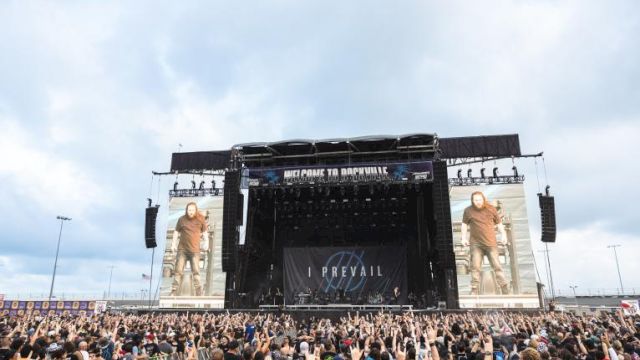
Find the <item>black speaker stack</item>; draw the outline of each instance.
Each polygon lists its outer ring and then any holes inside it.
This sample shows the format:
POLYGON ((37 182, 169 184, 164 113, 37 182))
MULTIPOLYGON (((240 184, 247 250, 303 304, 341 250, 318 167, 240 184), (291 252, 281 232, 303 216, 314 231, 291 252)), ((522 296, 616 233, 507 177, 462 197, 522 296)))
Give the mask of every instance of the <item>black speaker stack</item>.
POLYGON ((556 228, 555 205, 554 197, 549 195, 549 192, 547 188, 546 194, 538 193, 541 216, 541 238, 542 242, 551 243, 556 242, 556 228))
POLYGON ((156 205, 152 207, 150 206, 146 208, 145 215, 145 242, 146 248, 157 248, 156 235, 156 222, 159 206, 156 205))
POLYGON ((241 223, 242 214, 242 198, 240 192, 240 171, 236 170, 230 170, 225 173, 223 209, 222 251, 222 270, 225 272, 231 272, 235 270, 236 258, 236 248, 239 238, 238 227, 241 223))

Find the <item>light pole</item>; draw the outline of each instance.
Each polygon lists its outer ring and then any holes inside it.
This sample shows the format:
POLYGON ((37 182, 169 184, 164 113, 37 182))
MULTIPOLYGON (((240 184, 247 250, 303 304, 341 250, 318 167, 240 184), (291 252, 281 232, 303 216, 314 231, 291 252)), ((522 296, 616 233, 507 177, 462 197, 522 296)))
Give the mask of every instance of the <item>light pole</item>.
POLYGON ((575 302, 576 306, 578 306, 577 296, 576 293, 576 288, 579 286, 575 285, 573 286, 569 286, 573 291, 575 302))
POLYGON ((110 299, 110 295, 112 279, 113 269, 116 267, 112 265, 112 266, 107 267, 110 268, 110 275, 109 279, 108 290, 106 300, 108 300, 110 299))
POLYGON ((621 292, 624 296, 624 290, 622 281, 621 276, 619 265, 616 248, 622 246, 618 244, 614 245, 608 245, 607 248, 613 248, 615 258, 616 262, 617 269, 620 285, 621 292))
POLYGON ((57 246, 56 255, 54 264, 52 280, 50 290, 49 296, 48 300, 51 301, 52 296, 54 287, 56 273, 57 265, 58 258, 60 245, 62 230, 63 225, 64 221, 71 221, 72 219, 68 217, 62 216, 57 216, 57 219, 61 221, 60 226, 59 236, 57 246))

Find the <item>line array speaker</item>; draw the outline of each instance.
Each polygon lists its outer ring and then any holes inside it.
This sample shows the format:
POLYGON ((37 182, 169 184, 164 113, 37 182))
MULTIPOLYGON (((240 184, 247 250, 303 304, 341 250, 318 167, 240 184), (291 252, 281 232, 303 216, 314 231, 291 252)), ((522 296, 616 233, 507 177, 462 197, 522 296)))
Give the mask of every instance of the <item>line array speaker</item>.
POLYGON ((239 236, 238 231, 238 204, 240 192, 240 172, 236 170, 232 170, 225 173, 223 209, 222 260, 222 270, 225 272, 231 272, 235 270, 236 256, 236 248, 239 236))
POLYGON ((145 215, 145 242, 146 248, 153 248, 157 247, 156 236, 156 222, 159 206, 150 207, 146 208, 145 215))
POLYGON ((541 215, 541 242, 555 242, 556 238, 556 229, 555 206, 554 196, 538 194, 539 198, 539 203, 541 215))
POLYGON ((433 161, 433 168, 434 173, 433 196, 434 215, 436 222, 435 246, 438 255, 437 264, 440 269, 437 282, 440 286, 439 291, 445 299, 449 309, 455 309, 459 308, 457 283, 455 272, 456 267, 453 246, 453 240, 451 215, 449 193, 447 166, 445 161, 433 161))

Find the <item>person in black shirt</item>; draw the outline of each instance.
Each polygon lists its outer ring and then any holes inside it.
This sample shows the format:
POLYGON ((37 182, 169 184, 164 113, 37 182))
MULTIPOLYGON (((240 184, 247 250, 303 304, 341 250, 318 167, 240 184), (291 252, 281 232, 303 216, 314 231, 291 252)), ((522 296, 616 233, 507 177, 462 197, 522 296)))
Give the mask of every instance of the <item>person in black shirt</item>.
POLYGON ((224 360, 241 360, 241 358, 239 354, 238 355, 239 348, 239 344, 237 340, 234 339, 230 341, 228 345, 229 347, 227 352, 225 352, 224 356, 224 360))

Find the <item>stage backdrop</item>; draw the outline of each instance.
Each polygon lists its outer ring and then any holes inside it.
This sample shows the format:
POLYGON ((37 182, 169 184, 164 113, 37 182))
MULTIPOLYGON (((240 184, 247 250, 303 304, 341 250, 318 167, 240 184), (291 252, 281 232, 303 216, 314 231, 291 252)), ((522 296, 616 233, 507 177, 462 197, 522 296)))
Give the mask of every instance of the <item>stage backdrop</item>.
POLYGON ((359 296, 365 298, 369 295, 379 293, 386 297, 390 297, 395 287, 399 287, 401 292, 401 303, 405 302, 407 291, 407 264, 406 247, 308 247, 306 248, 284 248, 284 276, 285 296, 287 304, 294 303, 295 295, 308 289, 316 291, 323 296, 327 294, 332 295, 339 290, 344 290, 354 301, 359 296))

